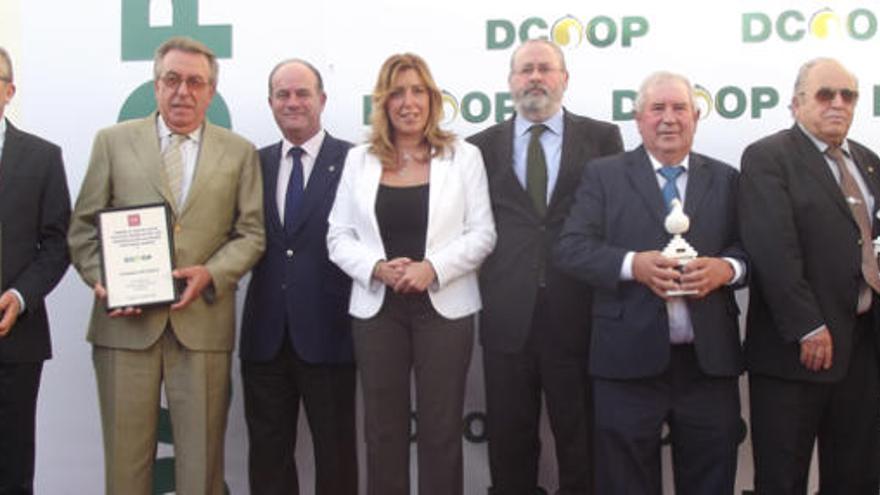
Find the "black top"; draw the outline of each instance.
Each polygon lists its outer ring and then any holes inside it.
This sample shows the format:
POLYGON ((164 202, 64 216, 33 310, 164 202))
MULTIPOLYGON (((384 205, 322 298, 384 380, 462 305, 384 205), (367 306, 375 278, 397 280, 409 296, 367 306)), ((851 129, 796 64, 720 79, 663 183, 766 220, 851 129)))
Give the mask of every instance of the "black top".
POLYGON ((399 257, 407 257, 415 261, 420 261, 424 259, 428 217, 429 183, 415 186, 397 187, 380 184, 376 199, 375 212, 386 254, 386 259, 390 260, 399 257))

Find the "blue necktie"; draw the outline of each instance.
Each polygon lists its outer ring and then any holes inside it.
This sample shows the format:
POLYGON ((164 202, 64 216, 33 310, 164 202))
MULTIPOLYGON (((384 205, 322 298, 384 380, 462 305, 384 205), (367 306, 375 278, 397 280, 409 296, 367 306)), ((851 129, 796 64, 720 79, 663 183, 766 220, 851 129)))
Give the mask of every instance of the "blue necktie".
POLYGON ((285 229, 292 225, 294 216, 301 202, 304 192, 304 179, 303 164, 301 158, 304 152, 303 148, 299 147, 290 148, 289 154, 292 156, 293 164, 289 179, 285 197, 284 222, 285 229))
POLYGON ((668 211, 670 208, 670 204, 673 199, 680 199, 676 183, 677 178, 685 171, 683 166, 678 165, 676 166, 663 166, 656 171, 666 179, 666 181, 662 189, 662 192, 665 204, 668 211))

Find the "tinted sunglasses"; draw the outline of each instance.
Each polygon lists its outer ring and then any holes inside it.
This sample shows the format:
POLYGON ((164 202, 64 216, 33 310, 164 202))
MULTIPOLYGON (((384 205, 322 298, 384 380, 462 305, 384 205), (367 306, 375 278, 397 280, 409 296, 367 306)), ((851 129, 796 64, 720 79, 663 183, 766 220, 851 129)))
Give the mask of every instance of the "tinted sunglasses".
POLYGON ((858 91, 847 89, 839 89, 839 90, 826 87, 822 87, 816 91, 814 96, 817 101, 823 103, 827 103, 833 101, 838 94, 840 94, 841 99, 845 104, 850 104, 857 100, 859 95, 858 91))

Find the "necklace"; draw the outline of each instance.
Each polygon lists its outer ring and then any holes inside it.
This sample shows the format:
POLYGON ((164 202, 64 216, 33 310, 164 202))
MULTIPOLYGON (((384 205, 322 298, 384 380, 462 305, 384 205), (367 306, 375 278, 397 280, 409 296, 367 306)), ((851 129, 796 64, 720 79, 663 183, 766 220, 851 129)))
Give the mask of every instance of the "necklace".
POLYGON ((402 177, 407 175, 408 169, 412 166, 424 163, 426 160, 426 155, 420 152, 401 151, 399 152, 398 167, 395 173, 402 177))

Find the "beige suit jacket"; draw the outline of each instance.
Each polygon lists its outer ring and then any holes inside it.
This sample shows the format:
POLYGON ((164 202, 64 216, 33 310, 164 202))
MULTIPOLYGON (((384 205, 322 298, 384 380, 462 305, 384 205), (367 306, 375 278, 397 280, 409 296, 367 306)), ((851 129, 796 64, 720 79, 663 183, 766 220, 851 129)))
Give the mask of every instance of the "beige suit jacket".
MULTIPOLYGON (((155 343, 169 322, 179 341, 188 349, 206 351, 231 351, 234 345, 235 307, 235 291, 239 280, 258 260, 265 247, 261 179, 258 155, 253 145, 241 137, 220 127, 206 122, 191 188, 181 209, 173 208, 174 267, 204 265, 213 277, 213 286, 204 291, 201 297, 182 310, 172 311, 167 306, 145 309, 143 314, 134 317, 108 318, 103 301, 95 299, 87 339, 94 344, 111 348, 144 349, 155 343)), ((124 122, 100 131, 95 139, 88 169, 75 206, 68 237, 73 265, 90 288, 102 280, 96 216, 101 209, 164 202, 173 205, 171 194, 161 172, 162 162, 156 124, 157 114, 141 119, 124 122)))

